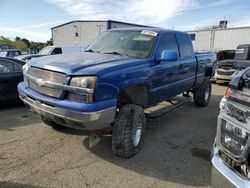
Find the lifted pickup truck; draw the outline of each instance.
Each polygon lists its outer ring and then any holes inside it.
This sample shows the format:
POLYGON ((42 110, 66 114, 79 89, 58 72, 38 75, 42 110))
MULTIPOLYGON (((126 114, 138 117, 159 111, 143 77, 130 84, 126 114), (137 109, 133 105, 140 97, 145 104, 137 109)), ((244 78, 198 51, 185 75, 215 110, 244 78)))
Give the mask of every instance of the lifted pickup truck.
POLYGON ((145 128, 145 116, 144 109, 152 106, 186 92, 184 96, 189 96, 187 92, 193 92, 194 103, 198 106, 205 106, 209 103, 211 92, 211 87, 210 78, 213 72, 212 67, 215 60, 215 55, 211 53, 195 55, 192 44, 188 34, 176 31, 152 28, 142 29, 136 29, 116 29, 105 32, 99 37, 87 48, 85 52, 73 55, 56 55, 49 57, 44 57, 28 62, 24 67, 24 81, 18 85, 19 94, 24 103, 33 111, 40 115, 45 123, 54 126, 64 126, 88 130, 98 130, 110 127, 112 130, 112 148, 115 155, 128 158, 137 153, 143 145, 145 128))
POLYGON ((225 96, 222 100, 220 104, 220 113, 218 117, 217 132, 213 150, 211 154, 212 164, 212 187, 217 188, 226 187, 230 188, 232 187, 245 188, 250 187, 250 153, 249 155, 250 147, 250 67, 240 72, 231 82, 230 82, 225 96))

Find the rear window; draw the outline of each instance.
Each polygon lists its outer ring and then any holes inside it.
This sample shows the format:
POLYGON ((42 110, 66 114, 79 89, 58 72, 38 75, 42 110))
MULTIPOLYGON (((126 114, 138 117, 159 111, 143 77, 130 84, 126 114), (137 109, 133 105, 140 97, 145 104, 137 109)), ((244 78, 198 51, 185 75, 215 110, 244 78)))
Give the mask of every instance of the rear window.
POLYGON ((51 55, 58 54, 62 54, 62 49, 60 48, 55 48, 51 53, 51 55))
POLYGON ((50 54, 53 49, 53 47, 51 47, 47 46, 49 47, 45 47, 42 49, 41 50, 38 54, 41 55, 50 55, 50 54))

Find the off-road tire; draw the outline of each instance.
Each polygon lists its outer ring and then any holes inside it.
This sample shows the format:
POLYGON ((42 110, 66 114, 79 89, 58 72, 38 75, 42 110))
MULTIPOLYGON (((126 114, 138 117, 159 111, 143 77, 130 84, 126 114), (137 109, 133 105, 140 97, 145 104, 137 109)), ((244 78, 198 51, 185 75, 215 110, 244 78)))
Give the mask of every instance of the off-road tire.
POLYGON ((207 106, 210 100, 211 94, 211 82, 209 78, 210 77, 205 77, 202 83, 198 88, 194 89, 193 93, 193 97, 195 105, 200 107, 204 107, 207 106), (209 89, 209 91, 206 90, 209 89))
POLYGON ((45 124, 55 129, 63 129, 67 128, 63 126, 49 120, 43 117, 41 118, 44 123, 45 124))
POLYGON ((134 155, 140 151, 144 143, 144 139, 145 125, 146 124, 144 111, 143 108, 137 105, 133 104, 126 104, 121 107, 121 108, 118 113, 114 124, 112 136, 112 148, 114 155, 124 158, 129 158, 134 155), (142 125, 142 129, 140 139, 137 145, 135 147, 133 140, 133 131, 139 121, 142 125))

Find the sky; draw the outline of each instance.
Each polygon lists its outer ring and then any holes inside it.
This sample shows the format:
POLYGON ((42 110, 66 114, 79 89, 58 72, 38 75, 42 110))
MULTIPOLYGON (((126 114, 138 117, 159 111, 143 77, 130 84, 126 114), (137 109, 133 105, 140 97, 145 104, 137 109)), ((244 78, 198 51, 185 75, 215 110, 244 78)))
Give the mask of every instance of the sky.
POLYGON ((228 26, 233 27, 250 26, 250 5, 249 0, 120 0, 34 0, 0 0, 0 36, 8 37, 13 40, 16 36, 32 41, 41 42, 45 42, 51 38, 51 29, 49 28, 74 20, 114 20, 164 28, 186 31, 195 29, 198 27, 218 25, 219 21, 224 19, 228 20, 228 26))

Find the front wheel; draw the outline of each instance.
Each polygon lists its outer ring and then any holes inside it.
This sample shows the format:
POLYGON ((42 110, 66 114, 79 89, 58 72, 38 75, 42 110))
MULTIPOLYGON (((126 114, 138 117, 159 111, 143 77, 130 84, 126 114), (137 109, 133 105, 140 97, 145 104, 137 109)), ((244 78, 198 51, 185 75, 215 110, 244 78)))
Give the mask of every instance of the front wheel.
POLYGON ((198 88, 194 89, 193 93, 193 97, 195 105, 198 106, 203 107, 207 106, 210 100, 211 94, 211 82, 209 78, 207 77, 205 77, 202 83, 198 88))
POLYGON ((116 119, 114 124, 112 136, 112 147, 113 153, 117 156, 124 158, 128 158, 134 155, 138 152, 139 152, 143 145, 144 141, 145 124, 146 124, 144 112, 143 108, 137 105, 133 104, 125 104, 119 111, 116 119))

